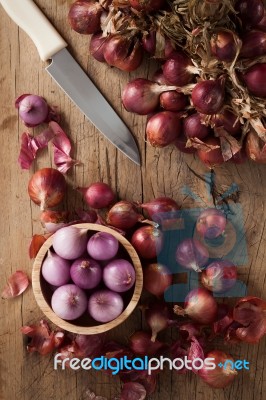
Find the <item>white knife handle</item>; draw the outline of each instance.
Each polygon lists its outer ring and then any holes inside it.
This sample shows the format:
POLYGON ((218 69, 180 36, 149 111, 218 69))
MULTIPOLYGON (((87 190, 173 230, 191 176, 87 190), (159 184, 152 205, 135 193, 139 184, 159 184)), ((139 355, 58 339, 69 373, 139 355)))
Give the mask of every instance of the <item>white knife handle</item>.
POLYGON ((40 57, 43 61, 47 61, 49 59, 59 51, 67 46, 67 44, 49 21, 34 2, 31 0, 0 0, 0 2, 7 13, 16 24, 27 33, 34 43, 39 53, 40 57))

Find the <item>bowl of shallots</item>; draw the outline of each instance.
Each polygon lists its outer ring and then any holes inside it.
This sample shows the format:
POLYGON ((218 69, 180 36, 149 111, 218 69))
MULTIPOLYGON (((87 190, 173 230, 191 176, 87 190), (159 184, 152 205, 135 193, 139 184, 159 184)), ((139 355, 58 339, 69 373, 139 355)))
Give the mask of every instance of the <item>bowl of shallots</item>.
POLYGON ((95 334, 105 332, 124 322, 130 315, 137 305, 142 291, 143 277, 141 262, 133 246, 118 232, 108 227, 96 224, 82 223, 61 228, 46 240, 38 253, 33 266, 32 277, 32 283, 35 299, 43 312, 54 324, 70 332, 81 334, 95 334))

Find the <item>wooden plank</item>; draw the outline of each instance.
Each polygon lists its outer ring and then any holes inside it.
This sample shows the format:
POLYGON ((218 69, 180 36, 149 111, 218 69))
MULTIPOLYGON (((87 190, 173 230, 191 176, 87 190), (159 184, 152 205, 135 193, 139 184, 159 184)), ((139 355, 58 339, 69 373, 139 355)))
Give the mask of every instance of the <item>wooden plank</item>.
MULTIPOLYGON (((120 102, 121 91, 128 80, 138 76, 151 77, 157 64, 145 62, 139 70, 129 75, 96 62, 87 56, 88 38, 74 33, 69 28, 66 18, 69 1, 36 1, 69 43, 73 55, 88 72, 119 114, 132 129, 138 141, 142 157, 142 165, 140 169, 115 150, 79 112, 45 72, 34 46, 28 37, 11 22, 0 7, 0 80, 1 84, 0 107, 0 133, 1 137, 0 156, 0 173, 2 210, 0 220, 0 281, 2 286, 9 275, 17 269, 24 269, 31 275, 32 262, 28 259, 28 244, 33 233, 40 233, 42 229, 39 222, 39 208, 29 201, 27 187, 29 178, 36 169, 53 165, 50 151, 44 151, 30 171, 20 171, 17 162, 21 133, 26 129, 18 119, 14 104, 15 97, 23 93, 31 92, 42 95, 52 104, 58 106, 63 115, 63 125, 75 145, 74 156, 84 164, 77 167, 68 175, 69 187, 65 204, 67 208, 83 206, 81 195, 73 191, 72 187, 85 186, 96 180, 103 180, 111 184, 121 198, 147 201, 160 194, 174 197, 183 207, 196 207, 200 205, 183 191, 186 185, 209 205, 213 204, 204 184, 191 170, 202 176, 208 172, 194 157, 181 154, 171 147, 164 150, 156 150, 145 142, 145 117, 134 116, 123 109, 120 102)), ((28 289, 24 295, 11 301, 1 301, 0 326, 0 400, 24 400, 69 399, 86 400, 85 392, 89 388, 110 400, 119 394, 120 383, 117 378, 94 372, 53 371, 53 357, 41 357, 36 354, 27 354, 25 347, 26 341, 20 333, 20 326, 38 321, 43 316, 34 299, 32 290, 28 289)), ((240 187, 240 201, 244 211, 244 221, 249 247, 249 261, 240 271, 241 278, 246 283, 250 294, 266 297, 265 276, 265 234, 266 180, 265 167, 249 163, 239 166, 229 164, 216 170, 218 190, 224 191, 234 182, 240 187)), ((241 372, 233 385, 225 390, 212 390, 192 375, 182 376, 166 371, 161 375, 158 390, 149 399, 156 400, 172 399, 223 400, 263 400, 266 387, 265 382, 264 362, 266 353, 265 339, 257 346, 229 346, 228 350, 237 358, 245 358, 251 362, 251 372, 241 372)), ((141 327, 141 314, 137 309, 126 323, 111 332, 110 337, 125 341, 134 330, 141 327)))

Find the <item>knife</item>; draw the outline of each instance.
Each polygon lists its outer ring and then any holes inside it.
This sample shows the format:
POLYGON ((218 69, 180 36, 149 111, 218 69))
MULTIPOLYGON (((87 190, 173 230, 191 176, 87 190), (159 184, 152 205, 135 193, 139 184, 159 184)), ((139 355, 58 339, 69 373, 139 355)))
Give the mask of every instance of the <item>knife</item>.
POLYGON ((52 60, 46 70, 69 97, 102 134, 118 148, 122 152, 134 162, 140 166, 140 158, 138 149, 135 141, 130 131, 93 83, 70 54, 66 48, 67 44, 48 20, 35 3, 31 0, 0 0, 0 3, 14 22, 30 36, 38 50, 41 59, 44 61, 52 60))

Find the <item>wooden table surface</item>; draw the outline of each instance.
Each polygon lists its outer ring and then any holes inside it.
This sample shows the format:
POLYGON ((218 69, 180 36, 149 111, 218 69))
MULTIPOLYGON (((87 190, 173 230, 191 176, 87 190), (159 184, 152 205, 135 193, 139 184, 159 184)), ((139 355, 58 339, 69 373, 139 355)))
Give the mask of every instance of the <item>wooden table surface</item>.
MULTIPOLYGON (((32 41, 11 21, 0 7, 0 174, 1 189, 0 194, 0 281, 2 287, 10 274, 20 268, 31 274, 32 262, 28 256, 28 245, 33 233, 43 233, 39 220, 39 208, 30 202, 27 192, 27 184, 34 171, 52 165, 51 153, 45 150, 29 171, 22 171, 17 164, 21 135, 25 128, 19 120, 14 105, 15 98, 22 93, 34 93, 44 96, 50 104, 57 105, 63 116, 63 125, 74 144, 74 157, 84 163, 67 174, 69 186, 65 206, 70 209, 84 206, 80 195, 72 189, 76 186, 86 186, 95 181, 106 181, 117 191, 119 198, 141 201, 164 195, 173 197, 183 207, 200 206, 182 188, 187 185, 210 206, 212 202, 208 196, 205 183, 192 173, 191 169, 202 176, 209 171, 192 156, 180 154, 173 146, 163 150, 157 150, 146 144, 144 134, 145 118, 129 114, 122 108, 120 98, 122 88, 128 80, 137 77, 150 77, 156 68, 156 64, 145 62, 137 72, 127 74, 98 63, 88 57, 88 38, 79 35, 70 30, 66 18, 70 1, 59 0, 55 1, 37 0, 37 3, 67 41, 73 55, 89 74, 119 114, 133 131, 141 152, 142 162, 141 168, 132 163, 113 147, 84 117, 56 85, 45 71, 32 41)), ((36 303, 30 287, 21 297, 8 301, 1 300, 0 327, 0 400, 27 400, 68 399, 87 400, 86 391, 90 389, 109 400, 113 400, 120 392, 119 379, 98 372, 53 371, 53 356, 42 357, 37 354, 28 354, 26 350, 26 339, 20 332, 20 326, 36 323, 43 316, 36 303)), ((266 298, 265 269, 266 248, 265 216, 266 198, 266 167, 248 163, 240 166, 229 164, 216 170, 217 188, 223 192, 234 182, 239 186, 240 194, 239 199, 244 211, 244 224, 248 245, 248 263, 240 268, 240 277, 248 286, 248 294, 266 298)), ((265 400, 266 376, 264 365, 266 350, 266 339, 258 345, 238 345, 230 348, 233 357, 250 360, 251 371, 240 372, 233 385, 224 390, 212 390, 193 375, 182 376, 165 371, 161 374, 157 391, 149 398, 155 400, 181 399, 214 400, 265 400)), ((136 329, 141 328, 141 314, 137 309, 127 322, 111 332, 110 337, 125 340, 136 329)))

